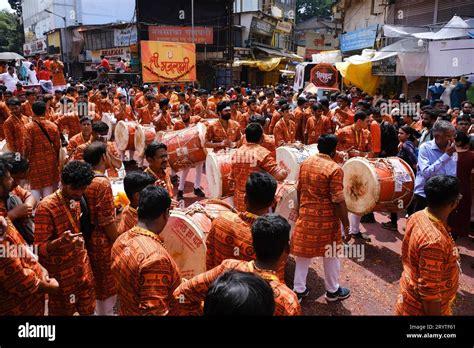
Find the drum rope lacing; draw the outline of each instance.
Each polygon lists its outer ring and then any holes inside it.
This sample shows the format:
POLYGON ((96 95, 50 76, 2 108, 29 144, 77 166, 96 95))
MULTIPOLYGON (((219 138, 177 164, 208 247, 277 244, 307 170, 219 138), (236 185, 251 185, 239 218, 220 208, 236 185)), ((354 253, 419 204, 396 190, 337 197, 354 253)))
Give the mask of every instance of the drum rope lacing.
MULTIPOLYGON (((383 201, 377 203, 379 204, 397 204, 398 201, 402 200, 413 193, 414 190, 411 190, 405 186, 406 183, 402 183, 402 187, 406 189, 406 192, 402 195, 396 198, 394 197, 395 193, 395 191, 392 195, 392 199, 388 201, 383 201)), ((374 164, 377 168, 381 169, 385 169, 381 164, 385 165, 392 173, 394 172, 394 168, 390 161, 389 161, 385 159, 375 159, 374 164)), ((395 181, 395 176, 391 176, 386 178, 380 179, 378 180, 382 182, 392 180, 390 181, 395 181)))
MULTIPOLYGON (((168 155, 178 154, 180 148, 186 148, 188 152, 187 153, 188 155, 184 156, 180 159, 177 160, 174 164, 174 168, 186 168, 195 164, 199 163, 201 162, 194 162, 189 159, 188 156, 190 154, 201 150, 203 149, 194 147, 192 148, 188 148, 187 144, 195 138, 192 138, 183 143, 179 139, 181 132, 177 131, 175 135, 173 135, 168 138, 166 138, 166 142, 170 143, 169 142, 177 137, 178 137, 178 145, 177 150, 173 151, 168 150, 168 155)), ((164 137, 166 134, 166 132, 162 132, 162 134, 160 138, 163 143, 164 141, 164 137)), ((194 129, 195 127, 198 132, 199 136, 199 130, 194 126, 188 129, 194 129)))
MULTIPOLYGON (((192 217, 193 216, 200 213, 203 214, 212 221, 214 221, 214 217, 209 214, 214 213, 226 212, 224 211, 226 210, 210 209, 206 209, 204 206, 200 205, 195 205, 197 206, 190 207, 188 211, 185 214, 192 217)), ((232 213, 237 213, 236 209, 232 207, 225 202, 214 200, 210 200, 205 203, 208 204, 217 204, 221 205, 226 208, 230 209, 232 213)))

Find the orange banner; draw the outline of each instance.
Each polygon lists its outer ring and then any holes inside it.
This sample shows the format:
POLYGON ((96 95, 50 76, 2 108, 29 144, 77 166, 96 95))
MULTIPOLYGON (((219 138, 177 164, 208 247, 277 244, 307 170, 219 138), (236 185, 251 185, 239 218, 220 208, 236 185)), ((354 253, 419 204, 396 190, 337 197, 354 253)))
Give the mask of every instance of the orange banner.
POLYGON ((195 44, 189 43, 183 43, 156 41, 141 41, 141 52, 143 75, 143 83, 149 83, 160 82, 158 83, 192 82, 196 82, 196 51, 195 44))

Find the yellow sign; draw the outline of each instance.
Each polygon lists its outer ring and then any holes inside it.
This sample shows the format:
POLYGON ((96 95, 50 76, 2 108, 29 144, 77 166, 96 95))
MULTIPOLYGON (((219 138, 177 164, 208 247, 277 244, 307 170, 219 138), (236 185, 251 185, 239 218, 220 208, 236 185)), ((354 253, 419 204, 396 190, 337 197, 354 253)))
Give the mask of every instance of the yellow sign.
POLYGON ((188 82, 192 82, 196 81, 196 49, 195 44, 191 43, 163 42, 164 41, 141 41, 141 51, 143 78, 143 83, 152 83, 157 82, 161 83, 188 82))

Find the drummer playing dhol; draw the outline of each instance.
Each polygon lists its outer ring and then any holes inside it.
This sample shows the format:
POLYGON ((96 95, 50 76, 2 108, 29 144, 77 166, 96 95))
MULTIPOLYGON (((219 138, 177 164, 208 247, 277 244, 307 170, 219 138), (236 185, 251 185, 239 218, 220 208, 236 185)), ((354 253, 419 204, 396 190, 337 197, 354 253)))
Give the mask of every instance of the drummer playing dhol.
POLYGON ((206 136, 206 147, 211 148, 217 151, 230 148, 235 148, 241 137, 239 123, 231 119, 231 108, 229 103, 224 101, 219 103, 217 106, 217 110, 219 117, 218 121, 210 124, 207 129, 206 136))
MULTIPOLYGON (((358 111, 354 116, 354 124, 350 125, 338 130, 336 134, 338 142, 337 150, 339 150, 337 162, 342 163, 341 157, 349 158, 356 157, 362 157, 371 158, 373 157, 371 135, 368 129, 368 115, 362 111, 358 111)), ((361 216, 349 213, 350 227, 350 232, 354 238, 370 241, 370 237, 365 234, 360 232, 360 224, 361 216)))
POLYGON ((280 112, 282 117, 276 124, 273 133, 275 137, 275 142, 277 147, 288 145, 292 144, 296 142, 296 126, 295 122, 291 120, 290 109, 288 103, 281 106, 280 112))

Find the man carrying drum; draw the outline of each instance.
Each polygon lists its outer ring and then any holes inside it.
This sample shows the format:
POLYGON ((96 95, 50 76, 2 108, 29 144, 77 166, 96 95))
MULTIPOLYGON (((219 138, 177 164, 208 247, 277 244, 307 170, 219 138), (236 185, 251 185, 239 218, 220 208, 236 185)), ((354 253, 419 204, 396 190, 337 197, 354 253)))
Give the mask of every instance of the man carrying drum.
POLYGON ((146 147, 145 152, 145 157, 148 163, 149 163, 149 167, 145 169, 145 172, 149 174, 155 178, 155 185, 160 186, 166 189, 171 198, 174 196, 173 191, 173 187, 170 176, 167 171, 168 165, 168 156, 167 147, 165 144, 154 141, 146 147))
POLYGON ((311 106, 312 112, 311 117, 307 120, 306 125, 304 132, 304 142, 306 145, 317 144, 319 137, 324 134, 328 134, 332 133, 331 122, 329 118, 323 115, 323 110, 321 104, 316 103, 311 106))
POLYGON ((343 191, 343 171, 333 159, 336 153, 337 138, 333 135, 322 135, 318 142, 319 154, 313 156, 303 162, 299 176, 298 193, 300 205, 299 210, 299 215, 291 241, 291 254, 296 256, 296 266, 294 280, 294 290, 297 294, 300 301, 309 294, 309 290, 306 286, 306 280, 309 268, 314 257, 323 257, 325 275, 326 301, 334 301, 346 299, 350 294, 349 290, 339 286, 340 270, 340 261, 337 256, 337 245, 341 246, 342 242, 341 223, 344 230, 344 242, 350 241, 348 214, 343 191), (328 247, 336 250, 332 250, 331 257, 327 257, 328 247))
POLYGON ((216 111, 216 104, 210 101, 208 101, 209 96, 209 92, 207 90, 201 89, 195 94, 199 97, 196 101, 194 108, 194 115, 197 116, 204 118, 216 118, 218 117, 216 111))
POLYGON ((275 142, 277 147, 288 145, 292 144, 296 142, 296 128, 295 121, 291 120, 291 116, 288 103, 281 106, 280 112, 282 116, 280 120, 275 125, 273 133, 275 137, 275 142))
POLYGON ((247 143, 241 146, 232 156, 232 169, 231 176, 235 182, 234 202, 235 208, 239 211, 245 211, 246 207, 245 200, 245 192, 247 180, 252 172, 260 172, 265 171, 272 175, 278 181, 284 181, 288 175, 287 171, 278 166, 275 159, 271 153, 265 148, 261 144, 263 140, 263 128, 257 123, 251 123, 246 129, 246 137, 247 143))
MULTIPOLYGON (((345 157, 361 157, 372 158, 373 154, 371 144, 371 135, 368 129, 368 118, 367 114, 362 111, 358 111, 354 116, 354 124, 350 125, 338 130, 336 133, 338 143, 337 148, 338 151, 343 152, 345 157)), ((350 223, 350 232, 355 238, 370 241, 370 237, 365 234, 360 232, 360 224, 361 216, 350 213, 349 215, 350 223)))
POLYGON ((242 135, 239 130, 239 123, 231 119, 231 108, 228 102, 220 102, 217 107, 217 111, 219 116, 219 121, 210 124, 207 129, 206 136, 206 147, 214 149, 216 151, 231 148, 235 148, 242 135))

